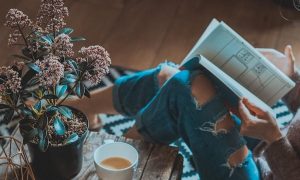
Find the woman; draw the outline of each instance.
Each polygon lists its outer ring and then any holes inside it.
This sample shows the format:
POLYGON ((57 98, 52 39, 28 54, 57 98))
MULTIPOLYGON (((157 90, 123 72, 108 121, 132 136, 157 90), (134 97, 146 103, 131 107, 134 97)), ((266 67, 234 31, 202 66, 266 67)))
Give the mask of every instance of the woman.
POLYGON ((285 56, 278 52, 273 50, 262 50, 263 54, 269 59, 287 75, 296 82, 296 87, 289 93, 283 99, 292 111, 296 114, 288 127, 282 133, 279 129, 275 119, 267 112, 245 99, 240 101, 239 110, 242 122, 242 125, 240 131, 241 134, 262 140, 266 143, 267 146, 264 150, 264 157, 268 164, 264 162, 263 158, 258 158, 258 165, 260 166, 262 177, 269 180, 273 179, 292 180, 296 180, 300 179, 300 115, 300 111, 298 111, 300 103, 300 87, 299 83, 300 79, 300 74, 294 66, 294 57, 290 46, 287 46, 285 52, 285 56))
MULTIPOLYGON (((170 143, 181 137, 190 148, 193 153, 196 168, 200 175, 201 179, 260 179, 256 164, 254 162, 251 152, 246 145, 246 141, 239 132, 239 128, 236 124, 230 110, 234 108, 236 103, 237 99, 212 77, 203 70, 192 71, 180 70, 173 64, 169 63, 163 63, 156 68, 148 70, 129 76, 122 77, 117 80, 114 86, 108 88, 103 91, 93 94, 93 99, 83 99, 79 104, 77 101, 69 102, 85 112, 91 117, 100 112, 109 113, 120 113, 137 119, 135 126, 128 133, 129 136, 134 135, 149 141, 166 144, 170 143)), ((279 133, 275 137, 273 141, 263 134, 257 137, 257 133, 253 133, 249 122, 253 122, 259 118, 265 118, 265 122, 270 122, 271 117, 260 114, 256 107, 247 100, 243 100, 240 104, 239 109, 242 119, 241 133, 266 140, 270 143, 283 139, 279 133), (251 114, 248 109, 255 115, 251 114)), ((270 59, 277 65, 288 75, 292 75, 294 71, 289 71, 293 65, 291 47, 287 46, 285 56, 269 50, 260 50, 267 56, 272 56, 270 59), (283 67, 281 59, 288 59, 288 65, 283 67)))

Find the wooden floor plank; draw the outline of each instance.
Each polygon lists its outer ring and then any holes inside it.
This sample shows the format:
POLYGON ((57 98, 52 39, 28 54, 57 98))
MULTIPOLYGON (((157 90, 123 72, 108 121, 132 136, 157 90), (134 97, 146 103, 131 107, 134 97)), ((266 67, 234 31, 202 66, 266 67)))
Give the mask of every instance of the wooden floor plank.
POLYGON ((122 11, 121 17, 114 28, 113 28, 109 37, 105 40, 104 45, 109 51, 111 53, 113 64, 136 69, 144 69, 150 67, 158 49, 165 35, 169 25, 176 11, 179 1, 180 0, 163 0, 165 1, 157 0, 128 0, 123 12, 122 11))
POLYGON ((169 59, 178 63, 183 59, 201 35, 208 24, 213 18, 216 18, 224 21, 240 34, 253 45, 259 47, 270 47, 274 48, 280 31, 279 27, 284 24, 283 20, 280 16, 278 9, 278 5, 273 3, 271 0, 267 0, 263 1, 257 0, 226 1, 226 3, 221 2, 218 0, 211 0, 208 4, 207 1, 182 1, 180 7, 164 40, 152 66, 155 66, 165 59, 169 59), (268 11, 265 11, 266 7, 268 7, 268 11))
POLYGON ((68 26, 72 27, 75 30, 73 36, 81 36, 86 38, 87 40, 81 43, 76 44, 77 51, 81 46, 98 45, 103 45, 104 40, 111 34, 111 30, 120 16, 120 15, 124 9, 127 0, 116 0, 112 1, 102 0, 97 1, 91 0, 76 0, 70 8, 70 16, 68 19, 68 26))
POLYGON ((276 27, 282 26, 282 19, 278 11, 278 5, 271 0, 263 0, 265 1, 257 0, 251 0, 253 1, 245 0, 241 0, 238 7, 236 7, 235 17, 231 19, 229 25, 247 40, 251 44, 255 47, 267 47, 274 48, 280 29, 276 27))
POLYGON ((230 23, 231 19, 230 17, 234 16, 236 10, 238 5, 239 5, 239 1, 229 0, 225 2, 227 3, 222 3, 218 0, 212 0, 208 3, 204 0, 200 1, 182 1, 175 17, 170 28, 166 38, 164 40, 152 66, 155 66, 164 60, 168 59, 177 63, 180 63, 182 60, 198 40, 208 24, 214 18, 225 21, 230 23))
MULTIPOLYGON (((155 66, 160 62, 169 59, 179 63, 198 39, 209 22, 214 17, 223 20, 231 26, 247 40, 256 47, 275 47, 281 49, 287 44, 292 44, 296 52, 296 56, 300 58, 300 36, 298 36, 298 30, 300 25, 299 16, 300 12, 293 10, 289 10, 283 9, 284 15, 293 20, 288 22, 282 18, 277 4, 270 0, 239 0, 241 1, 231 0, 224 1, 218 0, 188 0, 113 0, 65 0, 70 10, 70 16, 67 21, 69 26, 75 29, 74 35, 87 37, 87 41, 77 45, 82 46, 100 44, 107 48, 112 57, 113 64, 134 69, 143 69, 155 66)), ((0 10, 0 35, 0 65, 7 64, 11 59, 10 54, 15 51, 7 46, 8 30, 2 25, 5 19, 4 17, 9 8, 18 8, 22 10, 31 17, 35 16, 41 0, 0 0, 1 5, 0 10)))

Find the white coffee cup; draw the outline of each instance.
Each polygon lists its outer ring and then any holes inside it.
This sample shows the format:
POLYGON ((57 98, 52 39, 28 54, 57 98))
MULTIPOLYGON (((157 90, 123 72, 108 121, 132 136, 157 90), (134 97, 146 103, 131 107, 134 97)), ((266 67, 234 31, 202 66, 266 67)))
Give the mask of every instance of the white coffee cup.
POLYGON ((133 175, 138 163, 138 153, 136 149, 132 146, 126 143, 122 142, 111 142, 102 145, 95 150, 94 155, 94 165, 95 163, 96 172, 99 178, 103 180, 131 180, 133 179, 133 175), (112 157, 118 157, 123 158, 128 160, 131 164, 130 166, 123 169, 111 169, 102 165, 101 164, 102 161, 106 159, 112 157))

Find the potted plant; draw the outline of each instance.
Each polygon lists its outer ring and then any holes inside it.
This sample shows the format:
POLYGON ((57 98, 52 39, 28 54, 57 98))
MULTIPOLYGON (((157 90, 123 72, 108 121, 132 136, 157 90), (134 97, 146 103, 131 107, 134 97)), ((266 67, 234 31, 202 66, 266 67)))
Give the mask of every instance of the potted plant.
POLYGON ((109 55, 105 49, 99 45, 86 47, 82 47, 75 56, 73 49, 73 43, 85 40, 83 37, 71 37, 73 29, 66 27, 65 19, 68 15, 68 9, 64 5, 63 0, 42 0, 36 21, 32 21, 23 12, 16 9, 10 9, 6 16, 6 21, 4 25, 10 29, 8 45, 20 47, 20 53, 13 55, 16 60, 12 65, 0 67, 0 109, 6 111, 3 121, 10 123, 15 113, 19 118, 19 127, 24 143, 28 144, 34 170, 39 175, 44 178, 55 179, 68 179, 74 176, 80 171, 82 164, 82 145, 88 131, 88 121, 85 115, 78 110, 64 105, 64 101, 71 95, 75 95, 81 98, 85 96, 90 98, 90 94, 85 82, 89 81, 93 84, 99 83, 101 79, 109 70, 108 68, 111 63, 109 55))

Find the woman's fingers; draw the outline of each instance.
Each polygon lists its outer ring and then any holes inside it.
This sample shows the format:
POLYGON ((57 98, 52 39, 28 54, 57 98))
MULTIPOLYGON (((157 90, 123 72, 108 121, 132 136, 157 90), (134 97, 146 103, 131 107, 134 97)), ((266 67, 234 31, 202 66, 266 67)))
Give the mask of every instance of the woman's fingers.
POLYGON ((242 101, 242 104, 247 108, 248 112, 249 110, 254 113, 255 116, 252 116, 253 121, 254 120, 258 120, 262 119, 264 120, 268 120, 268 121, 273 119, 273 117, 271 113, 267 111, 262 109, 251 102, 246 98, 244 98, 240 101, 242 101))
POLYGON ((294 71, 295 67, 294 68, 295 64, 295 57, 293 53, 292 47, 291 45, 287 45, 285 48, 284 52, 286 57, 287 57, 288 60, 290 64, 290 71, 293 75, 294 71))
POLYGON ((294 62, 295 60, 295 58, 292 50, 292 46, 291 45, 287 45, 285 48, 284 53, 288 58, 290 62, 291 61, 294 62))
POLYGON ((246 98, 243 98, 242 100, 245 106, 252 112, 257 116, 262 116, 264 115, 264 111, 262 109, 251 102, 246 98))
POLYGON ((250 121, 250 118, 251 120, 253 116, 252 116, 250 112, 244 104, 243 100, 240 100, 239 105, 239 113, 241 117, 241 121, 244 123, 250 121))

